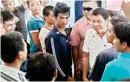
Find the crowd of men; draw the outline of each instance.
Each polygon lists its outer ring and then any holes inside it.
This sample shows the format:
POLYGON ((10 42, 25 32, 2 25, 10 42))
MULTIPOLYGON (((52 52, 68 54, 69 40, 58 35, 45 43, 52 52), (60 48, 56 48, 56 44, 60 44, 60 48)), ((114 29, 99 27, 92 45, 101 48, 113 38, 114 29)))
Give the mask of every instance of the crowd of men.
MULTIPOLYGON (((81 9, 79 13, 83 13, 83 16, 78 19, 74 24, 72 28, 68 24, 71 20, 68 18, 72 16, 71 14, 72 10, 70 6, 63 2, 57 2, 55 6, 49 5, 47 0, 35 0, 22 0, 21 6, 15 6, 14 0, 2 0, 3 8, 1 8, 1 14, 0 18, 2 21, 0 22, 1 34, 0 33, 1 41, 1 46, 0 69, 1 75, 0 80, 3 81, 125 81, 130 80, 130 21, 124 13, 122 9, 118 9, 112 10, 111 7, 106 9, 100 6, 100 4, 104 4, 98 1, 88 0, 83 0, 82 2, 81 9)), ((121 2, 123 5, 123 0, 121 2)))

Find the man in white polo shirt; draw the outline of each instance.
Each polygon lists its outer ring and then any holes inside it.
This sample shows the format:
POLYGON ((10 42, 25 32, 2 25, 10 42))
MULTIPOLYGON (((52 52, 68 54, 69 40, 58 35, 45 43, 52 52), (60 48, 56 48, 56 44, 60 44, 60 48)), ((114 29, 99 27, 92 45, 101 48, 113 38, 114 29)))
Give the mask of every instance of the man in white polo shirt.
POLYGON ((83 48, 84 53, 83 58, 83 80, 85 81, 89 80, 87 78, 88 73, 93 66, 95 59, 99 52, 105 49, 107 49, 111 47, 112 45, 109 43, 107 43, 106 30, 107 32, 107 22, 109 15, 107 11, 108 10, 106 10, 102 8, 96 8, 92 13, 92 20, 93 28, 87 31, 85 37, 83 48))

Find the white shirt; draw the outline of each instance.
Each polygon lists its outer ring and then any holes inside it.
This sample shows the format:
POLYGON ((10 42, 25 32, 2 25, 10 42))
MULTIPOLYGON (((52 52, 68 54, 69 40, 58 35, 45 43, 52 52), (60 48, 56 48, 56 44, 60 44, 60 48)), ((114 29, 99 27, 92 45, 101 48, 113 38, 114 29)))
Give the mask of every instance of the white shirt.
POLYGON ((96 57, 100 51, 101 52, 103 50, 107 49, 113 46, 109 43, 107 43, 107 38, 105 34, 102 38, 101 38, 93 28, 89 30, 86 32, 83 48, 84 53, 85 52, 89 52, 90 54, 89 58, 90 56, 90 62, 89 60, 90 64, 91 69, 92 68, 95 61, 96 57))
MULTIPOLYGON (((21 71, 20 70, 15 68, 2 65, 0 65, 0 72, 3 72, 5 74, 15 79, 19 82, 28 82, 26 78, 25 77, 25 73, 21 71)), ((1 79, 0 78, 1 82, 6 82, 6 80, 2 78, 1 79)), ((1 74, 2 74, 2 73, 1 73, 1 74)))
POLYGON ((42 27, 42 28, 39 34, 39 38, 42 48, 43 52, 47 53, 46 52, 45 43, 45 39, 48 34, 50 31, 50 30, 45 27, 42 27))

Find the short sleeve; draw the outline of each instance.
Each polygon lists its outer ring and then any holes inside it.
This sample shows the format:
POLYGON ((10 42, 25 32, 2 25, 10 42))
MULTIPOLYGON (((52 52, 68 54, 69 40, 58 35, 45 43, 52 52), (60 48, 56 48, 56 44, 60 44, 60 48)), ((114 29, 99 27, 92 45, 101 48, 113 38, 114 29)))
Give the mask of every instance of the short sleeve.
POLYGON ((85 35, 84 43, 83 48, 84 53, 85 52, 89 52, 89 31, 87 31, 85 35))
POLYGON ((78 24, 75 24, 73 29, 72 30, 70 37, 71 39, 72 46, 79 46, 79 45, 81 42, 79 31, 78 26, 78 24))
POLYGON ((28 21, 28 22, 27 26, 30 33, 35 32, 39 32, 39 30, 37 22, 35 20, 32 20, 28 21))

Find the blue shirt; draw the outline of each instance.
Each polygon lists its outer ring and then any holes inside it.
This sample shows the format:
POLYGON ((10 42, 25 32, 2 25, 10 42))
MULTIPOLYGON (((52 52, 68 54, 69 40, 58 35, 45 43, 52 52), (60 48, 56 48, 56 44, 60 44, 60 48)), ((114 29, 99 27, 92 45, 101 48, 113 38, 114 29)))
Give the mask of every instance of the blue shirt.
POLYGON ((31 35, 31 33, 36 32, 40 32, 41 28, 44 26, 45 22, 43 20, 35 18, 36 17, 31 17, 31 18, 28 22, 27 27, 29 32, 30 40, 30 52, 32 53, 40 51, 40 50, 35 44, 31 35))
POLYGON ((83 0, 75 0, 75 22, 80 19, 83 15, 82 9, 83 11, 83 5, 82 7, 83 3, 83 0))
POLYGON ((116 49, 112 47, 112 48, 107 49, 100 52, 97 56, 93 67, 89 75, 89 79, 92 79, 94 81, 100 81, 104 70, 106 65, 106 64, 115 59, 117 59, 117 58, 120 53, 119 52, 118 53, 116 49))
POLYGON ((116 59, 107 64, 107 65, 103 74, 101 81, 116 81, 123 80, 129 78, 130 78, 130 53, 123 53, 117 58, 119 59, 116 59))
MULTIPOLYGON (((72 64, 71 49, 71 44, 69 34, 70 34, 67 30, 66 32, 67 36, 64 35, 58 31, 56 27, 54 27, 49 33, 46 38, 45 40, 46 50, 47 52, 53 54, 52 51, 51 38, 53 38, 54 42, 54 46, 57 59, 58 62, 60 67, 66 76, 71 76, 72 70, 71 68, 72 64)), ((62 76, 60 75, 62 74, 58 73, 58 77, 59 75, 62 76)))

